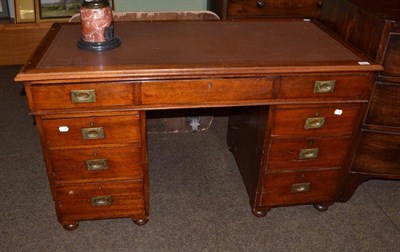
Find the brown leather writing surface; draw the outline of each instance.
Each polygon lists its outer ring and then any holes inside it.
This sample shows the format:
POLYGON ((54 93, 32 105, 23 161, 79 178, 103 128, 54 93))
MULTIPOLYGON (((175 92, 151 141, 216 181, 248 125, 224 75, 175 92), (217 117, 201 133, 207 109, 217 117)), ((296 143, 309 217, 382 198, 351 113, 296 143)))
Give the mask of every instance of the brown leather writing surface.
POLYGON ((124 22, 116 23, 115 31, 122 41, 122 45, 118 48, 100 53, 86 52, 79 49, 75 45, 80 35, 80 25, 64 25, 39 65, 38 68, 101 65, 107 66, 116 65, 163 65, 170 64, 178 66, 196 64, 196 65, 209 64, 217 65, 223 63, 244 64, 259 63, 292 65, 297 64, 301 65, 310 62, 356 61, 360 59, 309 21, 301 22, 286 21, 282 22, 179 22, 159 22, 155 23, 149 22, 124 22))

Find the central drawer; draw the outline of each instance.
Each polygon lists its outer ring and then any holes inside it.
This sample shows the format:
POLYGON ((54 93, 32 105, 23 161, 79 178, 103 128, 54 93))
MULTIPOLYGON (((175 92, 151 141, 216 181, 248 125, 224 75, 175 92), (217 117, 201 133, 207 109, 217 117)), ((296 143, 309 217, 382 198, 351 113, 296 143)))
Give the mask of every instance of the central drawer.
POLYGON ((127 116, 126 115, 112 116, 84 117, 57 119, 47 119, 42 122, 47 143, 49 148, 60 147, 89 146, 95 145, 116 144, 140 144, 140 131, 139 114, 127 116))
POLYGON ((220 79, 198 80, 192 80, 152 82, 145 82, 141 84, 141 91, 142 95, 141 99, 142 105, 161 105, 169 104, 173 105, 196 104, 207 104, 228 102, 253 101, 260 101, 272 98, 273 80, 272 78, 237 78, 233 79, 220 79))
POLYGON ((95 180, 137 179, 143 179, 141 148, 129 147, 120 147, 118 148, 105 148, 83 149, 72 150, 50 151, 50 157, 56 183, 67 183, 95 180))

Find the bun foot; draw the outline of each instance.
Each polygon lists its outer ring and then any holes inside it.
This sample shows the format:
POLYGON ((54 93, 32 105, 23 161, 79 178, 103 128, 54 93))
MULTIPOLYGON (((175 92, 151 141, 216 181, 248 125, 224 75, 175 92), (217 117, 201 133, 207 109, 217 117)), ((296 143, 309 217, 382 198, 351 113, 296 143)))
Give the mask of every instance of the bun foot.
POLYGON ((252 214, 256 217, 261 218, 261 217, 265 217, 268 211, 258 211, 252 210, 252 214))
POLYGON ((329 206, 329 205, 318 204, 314 203, 313 205, 315 209, 321 212, 324 212, 328 210, 329 206))
POLYGON ((78 228, 79 224, 80 223, 75 223, 73 224, 65 224, 64 223, 63 228, 68 231, 72 231, 78 228))
POLYGON ((133 220, 134 223, 139 226, 145 225, 148 221, 148 219, 140 219, 138 220, 133 220))

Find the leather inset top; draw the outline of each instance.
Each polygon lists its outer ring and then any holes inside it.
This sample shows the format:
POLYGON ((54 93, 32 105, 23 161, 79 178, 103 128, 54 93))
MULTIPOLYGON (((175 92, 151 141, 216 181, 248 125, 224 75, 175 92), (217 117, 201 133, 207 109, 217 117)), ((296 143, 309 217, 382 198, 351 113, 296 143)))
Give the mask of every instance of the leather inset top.
POLYGON ((297 66, 325 64, 330 64, 334 62, 357 61, 361 59, 310 22, 295 22, 291 21, 269 22, 206 22, 115 22, 115 32, 122 42, 121 46, 115 49, 98 53, 82 51, 75 46, 81 33, 80 24, 62 26, 60 31, 42 59, 36 68, 52 68, 76 66, 125 66, 150 65, 154 67, 170 66, 183 67, 220 66, 224 64, 236 66, 255 66, 259 65, 284 66, 297 66))

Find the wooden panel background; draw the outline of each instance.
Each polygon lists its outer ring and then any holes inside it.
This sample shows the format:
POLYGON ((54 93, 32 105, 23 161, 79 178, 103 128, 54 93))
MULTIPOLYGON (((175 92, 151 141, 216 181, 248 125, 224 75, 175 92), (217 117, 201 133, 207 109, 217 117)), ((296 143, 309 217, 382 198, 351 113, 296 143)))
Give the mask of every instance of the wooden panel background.
POLYGON ((33 52, 42 39, 50 28, 51 23, 31 23, 27 24, 0 24, 0 32, 2 39, 0 39, 0 65, 20 65, 26 63, 33 52))

